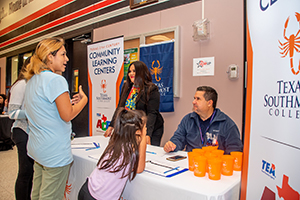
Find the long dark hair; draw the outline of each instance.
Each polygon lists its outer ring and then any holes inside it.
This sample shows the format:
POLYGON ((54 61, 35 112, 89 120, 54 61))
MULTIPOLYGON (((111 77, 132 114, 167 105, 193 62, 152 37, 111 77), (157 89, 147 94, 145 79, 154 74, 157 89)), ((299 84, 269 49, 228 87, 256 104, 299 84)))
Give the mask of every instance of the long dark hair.
POLYGON ((127 74, 125 86, 125 90, 122 94, 121 100, 122 99, 127 98, 128 89, 129 91, 134 84, 140 88, 139 93, 136 100, 139 100, 141 95, 144 94, 146 94, 146 102, 144 102, 146 105, 149 99, 149 95, 152 87, 156 85, 153 83, 152 82, 152 77, 145 63, 141 61, 135 61, 130 64, 128 68, 128 71, 129 72, 131 66, 134 65, 135 69, 135 78, 134 83, 130 81, 129 73, 128 73, 127 74), (145 90, 145 87, 147 87, 147 90, 145 90))
POLYGON ((138 130, 142 131, 144 126, 146 123, 146 117, 144 111, 134 110, 127 110, 122 107, 118 109, 117 115, 114 126, 114 131, 111 137, 108 145, 104 151, 97 164, 97 167, 100 163, 99 170, 109 169, 109 172, 113 173, 118 172, 124 169, 122 176, 122 178, 129 176, 130 181, 134 179, 136 175, 138 166, 139 158, 139 148, 141 137, 135 134, 138 130), (120 159, 122 159, 120 164, 117 164, 120 159), (126 170, 126 167, 129 167, 129 170, 126 170))

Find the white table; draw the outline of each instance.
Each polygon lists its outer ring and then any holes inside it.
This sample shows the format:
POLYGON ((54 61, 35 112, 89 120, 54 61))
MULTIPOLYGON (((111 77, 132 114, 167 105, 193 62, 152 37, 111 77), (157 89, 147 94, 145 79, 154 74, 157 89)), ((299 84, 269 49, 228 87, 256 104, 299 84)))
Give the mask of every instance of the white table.
MULTIPOLYGON (((162 177, 145 171, 140 174, 138 174, 132 182, 128 182, 124 190, 120 199, 123 200, 156 200, 161 199, 196 200, 232 200, 239 199, 241 172, 234 172, 232 176, 223 176, 222 174, 221 180, 215 181, 209 179, 207 173, 205 177, 196 177, 190 170, 169 178, 162 177)), ((108 143, 109 138, 105 138, 104 136, 94 136, 90 137, 75 138, 73 142, 78 143, 95 142, 100 144, 100 148, 98 149, 87 151, 83 149, 71 149, 74 157, 74 162, 71 168, 67 186, 66 199, 75 200, 77 199, 78 192, 85 180, 95 168, 98 161, 90 156, 100 156, 104 150, 108 143)), ((162 148, 149 145, 147 147, 148 151, 156 152, 156 155, 147 153, 146 156, 146 160, 152 159, 159 160, 163 160, 166 162, 165 158, 174 155, 187 155, 187 153, 182 151, 180 152, 166 154, 162 148)), ((180 161, 176 161, 177 164, 183 167, 188 167, 188 158, 180 161)), ((173 164, 175 164, 171 161, 166 161, 173 164)))

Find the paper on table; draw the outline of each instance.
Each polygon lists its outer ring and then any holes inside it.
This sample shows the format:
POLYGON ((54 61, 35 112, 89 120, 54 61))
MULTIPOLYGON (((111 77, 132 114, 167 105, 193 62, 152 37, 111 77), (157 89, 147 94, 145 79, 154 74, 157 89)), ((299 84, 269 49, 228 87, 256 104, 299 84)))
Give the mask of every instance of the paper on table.
POLYGON ((71 148, 74 149, 84 149, 96 147, 95 146, 93 143, 94 142, 81 142, 83 143, 77 142, 78 143, 74 142, 71 142, 71 148))
POLYGON ((160 161, 152 160, 147 160, 146 162, 145 171, 151 173, 161 176, 166 177, 171 177, 180 173, 187 171, 189 169, 180 166, 160 161))

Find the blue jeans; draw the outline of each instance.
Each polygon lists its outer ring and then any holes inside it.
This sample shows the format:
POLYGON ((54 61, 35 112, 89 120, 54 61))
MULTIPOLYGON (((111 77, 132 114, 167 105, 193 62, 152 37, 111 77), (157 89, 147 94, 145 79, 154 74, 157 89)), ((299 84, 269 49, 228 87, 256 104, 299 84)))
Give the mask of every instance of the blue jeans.
POLYGON ((18 154, 18 161, 19 165, 18 174, 15 185, 15 194, 16 200, 29 200, 32 198, 30 197, 31 193, 33 176, 33 167, 34 161, 27 154, 27 147, 28 136, 26 132, 19 128, 13 128, 13 132, 12 139, 16 145, 17 146, 18 154))

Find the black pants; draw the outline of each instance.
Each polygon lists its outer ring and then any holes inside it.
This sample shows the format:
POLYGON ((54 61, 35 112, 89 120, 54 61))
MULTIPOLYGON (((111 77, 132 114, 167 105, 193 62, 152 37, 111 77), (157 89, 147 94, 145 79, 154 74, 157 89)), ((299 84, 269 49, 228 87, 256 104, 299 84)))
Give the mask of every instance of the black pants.
POLYGON ((86 181, 82 186, 78 194, 78 200, 95 200, 97 199, 93 198, 89 192, 88 187, 88 179, 86 179, 86 181))
POLYGON ((16 200, 30 200, 32 186, 33 174, 33 167, 34 161, 27 154, 27 146, 28 136, 22 129, 18 128, 13 128, 13 133, 12 138, 15 143, 17 147, 18 153, 18 159, 19 167, 17 179, 15 185, 15 194, 16 200))
POLYGON ((158 146, 160 146, 161 140, 164 130, 164 126, 161 126, 161 127, 155 130, 152 134, 151 141, 151 145, 158 146))

